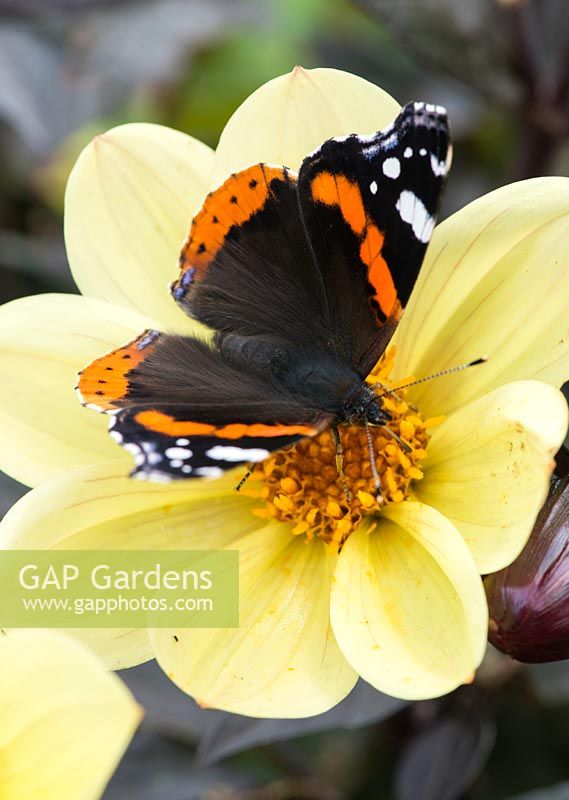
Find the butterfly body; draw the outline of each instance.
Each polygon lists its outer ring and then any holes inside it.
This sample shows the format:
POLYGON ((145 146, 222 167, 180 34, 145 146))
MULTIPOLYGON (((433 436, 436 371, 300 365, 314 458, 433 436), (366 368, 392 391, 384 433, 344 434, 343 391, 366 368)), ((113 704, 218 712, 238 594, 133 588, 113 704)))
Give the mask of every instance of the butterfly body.
POLYGON ((258 164, 233 175, 207 197, 192 225, 180 259, 180 275, 172 286, 172 297, 189 315, 215 331, 210 341, 147 330, 133 342, 95 361, 80 374, 78 389, 82 402, 112 416, 111 435, 135 456, 135 476, 161 479, 216 476, 237 464, 260 461, 273 451, 332 426, 385 424, 390 417, 366 379, 388 345, 412 290, 434 225, 450 160, 450 142, 445 109, 423 103, 409 103, 390 127, 370 136, 352 135, 329 140, 305 159, 297 175, 285 167, 258 164))
POLYGON ((380 409, 379 401, 376 394, 353 369, 315 350, 290 359, 287 366, 281 369, 280 374, 283 380, 283 387, 297 397, 304 405, 333 416, 335 424, 349 423, 361 423, 380 424, 390 417, 380 409))

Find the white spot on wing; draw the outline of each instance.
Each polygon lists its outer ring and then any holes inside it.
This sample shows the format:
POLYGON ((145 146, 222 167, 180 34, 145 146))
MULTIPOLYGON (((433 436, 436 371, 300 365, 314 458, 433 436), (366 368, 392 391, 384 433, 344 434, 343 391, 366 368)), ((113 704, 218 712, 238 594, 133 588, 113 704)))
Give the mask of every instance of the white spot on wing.
POLYGON ((176 444, 179 446, 184 447, 190 444, 190 440, 186 438, 180 438, 176 440, 176 444))
POLYGON ((431 167, 432 171, 435 176, 439 177, 443 176, 447 174, 447 165, 446 161, 439 161, 434 154, 431 154, 430 159, 431 167))
POLYGON ((403 152, 403 157, 407 159, 411 158, 413 154, 413 151, 411 147, 406 147, 404 153, 403 152))
POLYGON ((190 458, 193 454, 192 450, 181 447, 170 447, 165 450, 165 454, 167 458, 177 460, 184 460, 190 458))
POLYGON ((376 182, 376 181, 371 182, 369 189, 370 188, 371 193, 375 195, 376 194, 378 190, 378 186, 376 182))
POLYGON ((206 456, 214 460, 234 462, 257 462, 269 457, 269 451, 261 448, 242 448, 235 446, 217 445, 206 451, 206 456))
POLYGON ((420 157, 421 156, 425 156, 427 155, 427 151, 424 147, 419 150, 420 157))
POLYGON ((426 243, 429 241, 435 224, 435 220, 429 213, 421 200, 412 191, 406 190, 400 193, 396 206, 403 221, 411 225, 414 234, 419 241, 426 243))
POLYGON ((399 159, 394 157, 390 157, 384 161, 382 166, 382 170, 385 176, 392 179, 397 179, 401 172, 401 165, 399 159))

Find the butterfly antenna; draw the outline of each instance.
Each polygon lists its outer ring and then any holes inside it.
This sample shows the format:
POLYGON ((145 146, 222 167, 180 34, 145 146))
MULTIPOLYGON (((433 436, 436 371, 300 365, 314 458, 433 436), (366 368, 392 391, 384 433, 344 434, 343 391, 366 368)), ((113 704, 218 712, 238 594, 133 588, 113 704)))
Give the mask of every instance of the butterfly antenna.
POLYGON ((365 424, 365 429, 369 452, 371 469, 378 500, 382 498, 380 478, 377 468, 373 446, 373 442, 367 421, 365 424))
POLYGON ((336 466, 346 500, 346 502, 350 503, 352 498, 351 493, 348 487, 343 467, 343 447, 341 441, 339 430, 336 425, 331 428, 335 444, 335 454, 336 466))
POLYGON ((245 474, 239 481, 235 488, 235 492, 239 492, 245 484, 251 475, 253 471, 253 467, 254 466, 250 465, 247 470, 245 474))
POLYGON ((384 391, 377 397, 381 397, 386 394, 394 394, 400 390, 405 389, 451 374, 455 373, 480 364, 487 362, 489 357, 484 356, 474 360, 454 367, 448 368, 424 377, 400 385, 396 385, 388 389, 382 385, 384 391))

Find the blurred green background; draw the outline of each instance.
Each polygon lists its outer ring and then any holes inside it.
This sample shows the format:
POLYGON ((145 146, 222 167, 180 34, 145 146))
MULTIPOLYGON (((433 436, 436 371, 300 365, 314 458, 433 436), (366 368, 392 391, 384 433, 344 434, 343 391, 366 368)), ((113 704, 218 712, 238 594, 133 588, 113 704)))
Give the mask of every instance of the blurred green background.
MULTIPOLYGON (((62 206, 66 177, 77 154, 94 134, 121 122, 146 120, 177 127, 214 146, 229 115, 257 86, 295 66, 329 66, 352 71, 382 86, 401 102, 417 98, 448 106, 453 129, 455 158, 443 209, 444 215, 503 183, 544 174, 569 175, 569 3, 565 0, 161 0, 0 0, 0 302, 44 291, 76 291, 67 269, 62 233, 62 206)), ((527 668, 491 651, 476 683, 441 701, 407 704, 385 698, 362 684, 338 709, 308 722, 257 721, 199 709, 150 665, 122 673, 147 709, 146 721, 104 797, 108 800, 235 800, 267 800, 369 798, 400 800, 567 800, 569 796, 569 668, 567 662, 527 668)), ((0 474, 0 517, 25 490, 0 474)))

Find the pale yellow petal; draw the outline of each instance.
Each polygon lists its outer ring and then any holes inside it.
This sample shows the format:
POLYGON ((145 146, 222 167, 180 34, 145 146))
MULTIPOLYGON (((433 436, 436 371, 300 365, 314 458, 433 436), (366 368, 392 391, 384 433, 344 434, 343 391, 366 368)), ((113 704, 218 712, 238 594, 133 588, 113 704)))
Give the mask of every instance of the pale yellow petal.
POLYGON ((324 712, 339 702, 352 689, 357 677, 340 652, 331 630, 329 618, 329 591, 333 560, 325 544, 316 540, 307 544, 302 538, 291 536, 289 526, 274 522, 235 543, 240 555, 240 626, 233 629, 156 629, 150 632, 158 661, 170 678, 201 705, 251 716, 284 718, 309 716, 324 712))
POLYGON ((414 292, 396 335, 398 376, 422 376, 485 355, 490 357, 488 363, 416 388, 411 396, 425 414, 434 415, 448 412, 492 389, 511 381, 534 378, 559 386, 569 378, 569 252, 567 245, 569 234, 569 179, 545 177, 506 186, 473 202, 437 227, 414 292))
POLYGON ((0 640, 0 796, 9 800, 93 800, 100 797, 140 721, 141 711, 126 688, 117 677, 105 671, 96 658, 77 642, 49 631, 11 632, 0 640))
POLYGON ((23 298, 0 307, 0 468, 25 484, 36 485, 72 468, 107 459, 116 459, 125 472, 130 468, 131 459, 110 437, 107 431, 108 418, 82 407, 74 391, 78 371, 95 358, 132 339, 147 327, 152 327, 153 321, 134 312, 98 301, 75 296, 54 294, 23 298))
POLYGON ((121 464, 113 461, 70 471, 31 491, 15 504, 0 523, 0 548, 25 549, 176 549, 212 547, 224 546, 239 534, 224 530, 226 517, 230 515, 237 529, 246 520, 252 531, 264 523, 249 511, 259 503, 235 492, 234 488, 244 470, 238 470, 220 479, 175 481, 169 484, 149 482, 128 478, 121 464))
MULTIPOLYGON (((183 481, 166 484, 149 483, 128 478, 122 464, 110 462, 79 469, 56 478, 30 492, 13 507, 0 523, 0 549, 112 550, 117 549, 213 549, 230 545, 245 533, 263 526, 262 521, 251 513, 251 508, 258 504, 232 491, 239 478, 230 474, 217 481, 183 481)), ((144 629, 74 629, 67 632, 86 643, 113 669, 128 667, 149 660, 154 654, 144 629)))
POLYGON ((331 614, 333 628, 339 644, 347 659, 366 681, 387 694, 411 700, 425 699, 442 695, 471 680, 485 650, 487 629, 487 611, 483 587, 470 553, 459 533, 449 521, 434 509, 419 503, 405 502, 390 505, 378 520, 377 527, 370 532, 362 527, 348 539, 339 557, 332 593, 331 614))
POLYGON ((567 429, 567 404, 562 394, 547 384, 534 381, 523 381, 510 384, 496 390, 451 414, 441 426, 434 429, 422 467, 425 477, 415 485, 416 495, 451 519, 464 537, 482 574, 493 572, 508 565, 521 551, 532 529, 535 518, 546 496, 555 453, 562 442, 567 429))
POLYGON ((83 151, 70 174, 65 196, 65 236, 68 256, 73 276, 82 293, 152 316, 164 327, 184 331, 193 325, 176 305, 167 286, 178 274, 178 257, 193 215, 200 206, 206 194, 213 164, 213 151, 205 145, 182 133, 157 125, 137 123, 117 127, 95 138, 83 151))
POLYGON ((230 174, 258 162, 284 165, 294 170, 298 169, 303 158, 328 138, 355 133, 370 134, 388 125, 398 114, 400 106, 391 96, 376 86, 355 75, 334 69, 322 69, 305 70, 297 66, 292 72, 278 77, 263 85, 240 106, 224 127, 216 153, 213 184, 218 185, 230 174))

